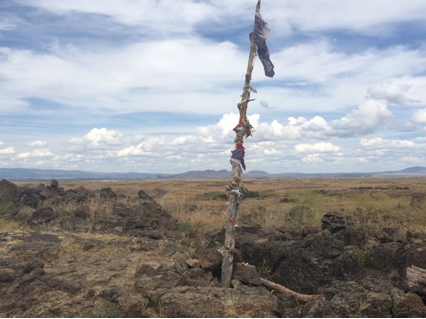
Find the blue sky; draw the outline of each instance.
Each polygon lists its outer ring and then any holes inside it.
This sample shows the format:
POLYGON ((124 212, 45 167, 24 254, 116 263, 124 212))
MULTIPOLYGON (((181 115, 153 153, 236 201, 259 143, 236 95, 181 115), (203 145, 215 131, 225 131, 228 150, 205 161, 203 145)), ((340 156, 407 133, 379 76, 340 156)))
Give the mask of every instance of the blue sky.
MULTIPOLYGON (((253 27, 256 0, 146 0, 142 1, 126 0, 9 0, 0 2, 0 168, 45 168, 108 172, 178 173, 192 170, 231 169, 229 161, 235 135, 232 129, 238 122, 237 104, 240 100, 249 51, 248 36, 253 27)), ((258 90, 248 108, 248 117, 257 131, 245 141, 247 170, 264 170, 271 173, 292 172, 366 172, 402 169, 413 166, 426 166, 426 1, 420 0, 330 1, 263 0, 261 15, 271 28, 267 42, 275 69, 274 78, 265 77, 260 61, 256 60, 251 84, 258 90)))

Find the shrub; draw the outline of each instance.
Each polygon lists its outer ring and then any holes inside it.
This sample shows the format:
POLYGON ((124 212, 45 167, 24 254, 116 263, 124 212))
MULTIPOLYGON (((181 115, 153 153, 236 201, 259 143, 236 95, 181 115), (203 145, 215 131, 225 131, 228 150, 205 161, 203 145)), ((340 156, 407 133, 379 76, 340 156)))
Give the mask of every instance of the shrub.
POLYGON ((8 196, 4 196, 0 198, 0 216, 10 219, 14 218, 17 214, 19 211, 18 207, 14 203, 13 199, 8 196))

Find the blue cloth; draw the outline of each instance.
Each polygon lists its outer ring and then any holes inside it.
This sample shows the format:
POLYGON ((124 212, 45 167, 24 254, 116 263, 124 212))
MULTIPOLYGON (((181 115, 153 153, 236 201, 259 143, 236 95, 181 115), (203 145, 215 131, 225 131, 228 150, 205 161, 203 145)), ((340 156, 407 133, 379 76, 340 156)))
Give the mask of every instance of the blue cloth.
POLYGON ((239 148, 237 149, 232 151, 232 155, 231 158, 233 158, 237 159, 241 161, 241 164, 244 170, 246 170, 246 166, 244 162, 244 152, 240 149, 239 148))
POLYGON ((270 56, 268 48, 266 44, 266 40, 269 31, 268 24, 264 21, 259 13, 256 13, 253 33, 249 35, 251 36, 253 34, 255 38, 256 44, 258 49, 257 52, 260 59, 264 67, 265 75, 272 78, 275 74, 274 70, 274 66, 270 59, 270 56))

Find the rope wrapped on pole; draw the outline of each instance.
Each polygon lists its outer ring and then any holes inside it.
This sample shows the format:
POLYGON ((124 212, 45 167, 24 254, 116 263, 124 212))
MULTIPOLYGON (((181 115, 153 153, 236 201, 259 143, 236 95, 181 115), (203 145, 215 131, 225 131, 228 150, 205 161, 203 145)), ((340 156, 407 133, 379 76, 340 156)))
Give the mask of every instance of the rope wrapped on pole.
POLYGON ((227 187, 228 195, 228 199, 226 213, 227 221, 225 225, 225 240, 224 244, 225 248, 222 252, 222 264, 221 285, 224 287, 230 287, 233 268, 233 253, 235 246, 235 240, 233 232, 234 227, 238 227, 237 218, 238 208, 241 202, 242 195, 239 189, 243 176, 243 171, 247 168, 243 157, 245 157, 244 138, 252 136, 254 129, 247 117, 247 113, 248 103, 255 100, 250 98, 250 92, 258 93, 251 85, 251 79, 254 66, 254 59, 258 54, 264 67, 266 76, 273 77, 274 73, 273 69, 274 67, 269 58, 269 53, 265 41, 269 30, 266 23, 260 15, 261 0, 258 0, 253 31, 250 34, 250 50, 241 101, 237 105, 239 113, 239 122, 233 129, 236 134, 234 142, 236 147, 231 153, 231 157, 230 161, 232 168, 231 178, 227 187))

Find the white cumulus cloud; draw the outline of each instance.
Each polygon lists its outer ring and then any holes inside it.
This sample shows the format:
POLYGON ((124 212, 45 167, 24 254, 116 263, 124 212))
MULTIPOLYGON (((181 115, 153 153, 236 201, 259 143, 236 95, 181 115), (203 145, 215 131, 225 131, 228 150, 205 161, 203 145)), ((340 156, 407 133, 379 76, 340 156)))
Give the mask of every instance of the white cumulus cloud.
POLYGON ((330 124, 336 135, 344 137, 345 136, 357 136, 372 133, 376 130, 386 125, 387 121, 393 117, 392 113, 388 108, 386 103, 377 100, 369 99, 346 116, 340 119, 331 121, 330 124))
POLYGON ((411 121, 415 123, 424 124, 426 124, 426 109, 421 109, 417 111, 411 116, 411 121))
POLYGON ((47 145, 47 142, 46 141, 42 141, 39 140, 35 141, 27 143, 28 146, 35 147, 42 147, 47 145))
POLYGON ((14 147, 6 147, 8 148, 0 149, 0 155, 10 155, 15 153, 14 147))
POLYGON ((336 152, 340 150, 340 146, 335 146, 331 143, 327 142, 319 142, 321 143, 311 144, 299 144, 295 146, 295 150, 299 153, 316 152, 314 153, 323 152, 336 152))
POLYGON ((25 152, 23 153, 19 153, 17 156, 17 158, 22 159, 28 158, 32 155, 31 154, 30 152, 25 152))
POLYGON ((406 84, 407 85, 399 85, 388 82, 367 89, 366 97, 377 100, 384 100, 388 103, 394 105, 405 106, 420 102, 421 101, 407 97, 406 94, 410 88, 410 85, 406 84))
POLYGON ((420 145, 413 142, 415 141, 407 140, 390 139, 386 139, 379 137, 374 137, 376 138, 366 139, 361 139, 360 144, 365 147, 374 148, 390 149, 399 148, 410 148, 420 145))
POLYGON ((68 144, 72 150, 89 150, 106 149, 112 146, 120 146, 124 144, 124 138, 123 134, 117 131, 113 130, 109 130, 105 128, 97 129, 99 128, 93 128, 91 131, 82 137, 72 138, 68 140, 68 144))
POLYGON ((17 156, 17 158, 21 159, 32 158, 45 158, 52 157, 55 155, 47 149, 37 149, 31 152, 27 152, 19 153, 17 156))
POLYGON ((310 154, 305 157, 302 158, 303 163, 304 162, 311 163, 319 162, 323 162, 323 159, 322 159, 320 154, 316 153, 314 154, 310 154))
POLYGON ((38 150, 34 150, 34 151, 31 155, 31 157, 43 158, 46 157, 51 157, 54 155, 49 150, 45 149, 36 149, 38 150))

